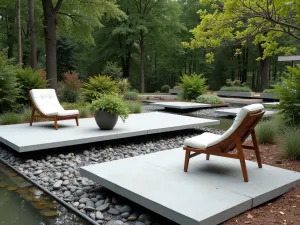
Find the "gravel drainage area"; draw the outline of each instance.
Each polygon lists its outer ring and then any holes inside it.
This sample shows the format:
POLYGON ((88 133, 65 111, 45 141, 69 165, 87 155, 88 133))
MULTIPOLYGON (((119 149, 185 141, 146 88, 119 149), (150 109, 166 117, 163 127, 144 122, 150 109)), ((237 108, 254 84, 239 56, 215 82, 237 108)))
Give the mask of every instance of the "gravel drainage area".
POLYGON ((175 223, 164 218, 104 188, 85 178, 80 176, 79 172, 79 168, 83 166, 147 154, 160 151, 181 147, 186 138, 201 134, 205 131, 221 134, 225 131, 208 128, 203 128, 199 129, 193 129, 143 137, 124 139, 111 143, 107 142, 88 146, 83 146, 65 149, 61 149, 44 152, 39 152, 32 154, 21 155, 17 154, 3 146, 0 149, 0 158, 3 161, 53 195, 61 200, 70 207, 81 214, 90 218, 98 224, 115 225, 171 225, 175 223))

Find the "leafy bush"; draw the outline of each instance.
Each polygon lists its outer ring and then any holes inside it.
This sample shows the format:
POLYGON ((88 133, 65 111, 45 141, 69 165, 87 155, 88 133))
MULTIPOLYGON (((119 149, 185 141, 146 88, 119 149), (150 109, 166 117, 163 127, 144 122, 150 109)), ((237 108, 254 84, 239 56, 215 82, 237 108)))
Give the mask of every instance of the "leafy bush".
POLYGON ((163 85, 161 88, 161 92, 164 93, 168 93, 170 89, 170 86, 168 85, 163 85))
POLYGON ((295 127, 293 128, 287 129, 284 135, 283 147, 285 156, 292 160, 295 160, 300 159, 300 147, 299 149, 300 143, 300 129, 295 127))
POLYGON ((142 111, 142 103, 138 102, 126 102, 126 104, 127 104, 130 111, 130 113, 141 113, 142 111))
MULTIPOLYGON (((0 113, 15 109, 17 106, 16 101, 20 95, 20 90, 16 75, 18 69, 17 67, 13 65, 13 59, 7 59, 6 56, 6 52, 4 51, 0 51, 0 113)), ((28 92, 27 95, 28 97, 28 92)))
POLYGON ((80 97, 80 89, 82 85, 81 81, 79 80, 77 72, 70 71, 72 72, 67 72, 63 74, 64 81, 63 82, 63 83, 59 89, 59 97, 61 101, 66 102, 73 103, 79 101, 80 97))
POLYGON ((201 95, 197 97, 196 102, 200 103, 211 104, 221 104, 223 103, 220 98, 216 95, 208 94, 203 94, 205 95, 201 95))
POLYGON ((43 78, 41 76, 39 71, 35 71, 28 67, 29 68, 22 69, 18 69, 17 72, 17 80, 19 84, 21 89, 20 92, 20 97, 17 101, 23 104, 30 104, 30 102, 29 91, 32 89, 42 89, 46 88, 47 84, 47 81, 43 78))
POLYGON ((176 85, 172 88, 178 90, 182 90, 182 88, 178 85, 176 85))
POLYGON ((119 94, 123 94, 129 91, 131 87, 131 85, 128 79, 127 78, 125 79, 120 79, 117 81, 117 85, 119 90, 119 94))
POLYGON ((21 114, 16 113, 12 112, 7 112, 0 115, 0 124, 3 125, 16 124, 23 123, 24 121, 23 115, 21 114))
POLYGON ((89 77, 88 82, 83 84, 83 89, 82 87, 83 94, 86 100, 86 101, 91 102, 99 98, 104 95, 112 95, 118 93, 118 87, 115 81, 112 80, 111 77, 98 75, 99 76, 89 77))
POLYGON ((183 90, 182 94, 182 98, 185 100, 192 100, 197 98, 198 96, 203 94, 207 92, 208 86, 204 83, 206 83, 206 79, 201 76, 203 75, 198 75, 194 73, 190 76, 185 74, 180 78, 180 82, 179 85, 182 89, 183 90))
POLYGON ((280 99, 280 103, 278 107, 285 120, 295 126, 299 126, 300 124, 300 69, 300 65, 298 65, 294 68, 290 67, 287 67, 287 72, 285 72, 283 76, 280 78, 282 82, 274 85, 275 91, 276 96, 280 99))
POLYGON ((100 110, 98 111, 103 111, 119 116, 123 121, 124 123, 126 119, 127 119, 130 112, 130 111, 126 103, 119 97, 115 95, 103 95, 102 97, 92 102, 91 108, 94 112, 100 110))
POLYGON ((224 86, 219 90, 222 91, 227 91, 242 92, 252 92, 251 88, 247 86, 224 86))
POLYGON ((134 92, 128 92, 123 95, 124 100, 130 100, 134 101, 139 99, 139 97, 138 93, 134 92))
POLYGON ((87 118, 91 116, 91 111, 89 107, 81 107, 83 108, 78 108, 80 117, 83 118, 87 118))
POLYGON ((119 67, 118 66, 116 62, 107 62, 102 72, 102 74, 112 77, 114 79, 118 79, 120 77, 122 69, 119 67))

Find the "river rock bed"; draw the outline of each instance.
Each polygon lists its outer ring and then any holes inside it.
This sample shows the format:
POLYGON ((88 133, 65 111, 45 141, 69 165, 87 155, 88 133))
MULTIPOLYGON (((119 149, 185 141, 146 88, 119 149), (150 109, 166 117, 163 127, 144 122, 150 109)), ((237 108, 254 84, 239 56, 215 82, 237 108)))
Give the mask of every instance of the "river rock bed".
POLYGON ((44 154, 39 152, 29 158, 23 155, 16 154, 4 148, 0 148, 0 158, 15 168, 21 173, 40 185, 65 202, 91 218, 99 224, 114 225, 173 225, 175 223, 160 216, 98 185, 79 174, 79 168, 83 166, 146 154, 181 147, 186 138, 201 134, 205 131, 221 134, 225 131, 216 130, 211 128, 203 128, 199 129, 191 129, 146 137, 142 137, 128 140, 124 140, 119 143, 110 144, 106 143, 100 143, 88 148, 71 151, 69 150, 44 154))

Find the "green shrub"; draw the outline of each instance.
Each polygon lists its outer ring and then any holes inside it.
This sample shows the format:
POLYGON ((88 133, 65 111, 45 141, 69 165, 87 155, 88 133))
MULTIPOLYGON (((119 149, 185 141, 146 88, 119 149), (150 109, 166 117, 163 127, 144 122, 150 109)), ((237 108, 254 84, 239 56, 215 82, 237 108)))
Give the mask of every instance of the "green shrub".
POLYGON ((47 83, 46 79, 42 78, 39 71, 35 71, 28 67, 29 68, 22 69, 18 69, 17 72, 17 80, 20 85, 21 89, 20 94, 20 98, 17 100, 22 104, 30 104, 30 102, 29 91, 32 89, 42 89, 46 88, 47 84, 47 83))
POLYGON ((119 78, 121 74, 122 69, 120 68, 116 62, 107 62, 102 72, 102 74, 109 76, 116 80, 119 79, 119 78))
POLYGON ((139 99, 139 97, 138 93, 134 92, 128 92, 123 95, 124 100, 130 100, 134 101, 139 99))
POLYGON ((223 103, 220 98, 216 95, 208 94, 203 94, 205 95, 201 95, 197 97, 196 102, 198 103, 213 104, 221 104, 223 103))
POLYGON ((123 121, 124 123, 126 119, 127 119, 130 112, 130 111, 127 105, 119 96, 113 95, 103 95, 102 97, 92 102, 91 108, 94 112, 100 110, 98 111, 103 111, 119 116, 123 121))
POLYGON ((235 80, 227 79, 226 82, 226 86, 237 86, 241 87, 246 86, 246 83, 243 83, 239 80, 235 80))
POLYGON ((16 113, 12 112, 7 112, 0 115, 0 124, 3 125, 16 124, 23 123, 24 121, 23 115, 21 114, 16 113))
POLYGON ((130 113, 141 113, 142 111, 142 103, 138 102, 126 102, 126 104, 127 104, 130 111, 130 113))
POLYGON ((88 82, 83 84, 83 89, 82 87, 83 94, 86 100, 86 101, 91 102, 99 98, 104 95, 110 95, 118 93, 118 87, 115 81, 112 80, 111 77, 98 75, 99 76, 89 77, 88 82))
MULTIPOLYGON (((17 100, 19 98, 20 94, 20 90, 16 75, 17 73, 18 67, 13 65, 13 59, 7 59, 5 51, 0 51, 0 113, 12 110, 18 107, 17 100)), ((27 95, 28 97, 28 92, 27 95)))
POLYGON ((300 69, 300 65, 298 65, 294 68, 290 67, 287 67, 287 72, 285 72, 283 76, 280 78, 282 82, 274 85, 275 91, 276 96, 280 99, 280 103, 278 107, 280 111, 279 111, 283 116, 286 121, 294 126, 299 126, 300 124, 300 69))
POLYGON ((163 85, 161 88, 161 92, 164 93, 168 93, 170 89, 170 86, 168 85, 163 85))
POLYGON ((197 98, 198 96, 203 94, 207 92, 208 87, 206 84, 206 79, 201 76, 203 75, 198 75, 194 73, 190 76, 185 74, 180 78, 180 82, 179 85, 182 89, 183 90, 182 94, 182 98, 185 100, 192 100, 197 98))
POLYGON ((123 94, 129 91, 131 87, 131 85, 128 79, 127 78, 125 79, 120 79, 117 81, 117 85, 119 90, 119 94, 123 94))
POLYGON ((137 89, 131 89, 130 92, 134 92, 139 93, 139 90, 137 89))
POLYGON ((182 88, 178 85, 176 85, 172 88, 178 90, 182 90, 182 88))
POLYGON ((251 88, 247 86, 224 86, 219 90, 222 91, 226 91, 241 92, 252 92, 251 88))
POLYGON ((81 107, 83 108, 78 108, 79 112, 80 118, 87 118, 91 116, 91 111, 89 107, 81 107))
POLYGON ((288 128, 284 134, 283 147, 285 156, 292 160, 295 160, 300 159, 300 147, 299 149, 300 143, 300 129, 298 128, 288 128))

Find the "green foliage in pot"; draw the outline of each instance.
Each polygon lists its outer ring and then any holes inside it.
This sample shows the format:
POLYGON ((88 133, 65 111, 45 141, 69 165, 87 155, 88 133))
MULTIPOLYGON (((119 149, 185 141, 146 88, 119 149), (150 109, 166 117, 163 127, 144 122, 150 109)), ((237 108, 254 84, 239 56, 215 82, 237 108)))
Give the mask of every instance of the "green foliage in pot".
POLYGON ((84 83, 82 88, 83 94, 86 100, 86 101, 91 102, 96 99, 100 98, 104 95, 109 94, 109 95, 118 93, 118 88, 117 84, 111 77, 98 75, 99 76, 90 77, 87 83, 84 83))
POLYGON ((115 95, 103 95, 102 97, 98 99, 93 101, 91 107, 92 111, 96 112, 97 111, 102 111, 107 112, 114 115, 119 116, 123 121, 124 123, 126 119, 127 119, 130 112, 130 111, 127 105, 119 96, 115 95))

